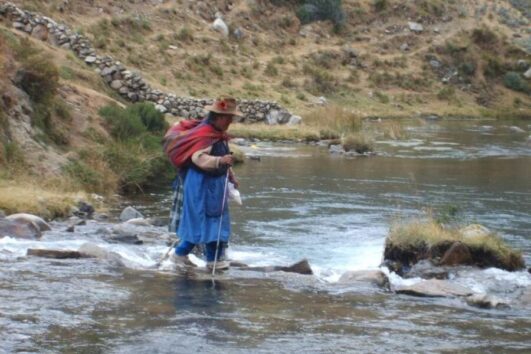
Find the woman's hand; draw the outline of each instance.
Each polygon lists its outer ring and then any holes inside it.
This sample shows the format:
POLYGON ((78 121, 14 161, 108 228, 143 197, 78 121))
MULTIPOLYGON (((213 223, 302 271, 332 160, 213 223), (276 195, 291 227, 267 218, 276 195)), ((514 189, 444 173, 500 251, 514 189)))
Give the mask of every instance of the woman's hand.
POLYGON ((239 182, 233 174, 230 174, 229 177, 230 182, 233 183, 234 187, 237 189, 239 189, 239 182))
POLYGON ((229 154, 222 156, 219 161, 219 164, 225 166, 232 166, 234 163, 234 159, 233 155, 229 154))

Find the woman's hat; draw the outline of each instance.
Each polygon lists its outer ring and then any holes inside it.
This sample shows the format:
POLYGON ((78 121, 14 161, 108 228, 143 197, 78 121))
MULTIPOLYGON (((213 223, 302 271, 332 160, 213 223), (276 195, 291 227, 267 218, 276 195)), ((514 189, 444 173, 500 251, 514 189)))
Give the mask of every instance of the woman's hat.
POLYGON ((223 97, 215 100, 215 102, 211 105, 205 106, 205 110, 221 114, 233 115, 238 116, 244 116, 244 114, 237 109, 237 103, 236 99, 228 97, 223 97))

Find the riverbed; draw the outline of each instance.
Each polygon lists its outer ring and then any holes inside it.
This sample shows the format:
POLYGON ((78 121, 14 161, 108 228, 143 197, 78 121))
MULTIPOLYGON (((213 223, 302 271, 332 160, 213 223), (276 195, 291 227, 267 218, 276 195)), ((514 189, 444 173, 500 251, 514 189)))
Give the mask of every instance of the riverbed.
MULTIPOLYGON (((169 261, 156 270, 152 267, 166 249, 166 244, 156 238, 141 245, 106 244, 102 229, 113 227, 111 222, 90 221, 69 235, 60 221, 39 241, 21 241, 8 238, 0 239, 0 262, 3 266, 0 285, 0 351, 47 352, 163 353, 178 352, 344 352, 529 352, 531 348, 531 308, 513 302, 517 295, 531 285, 531 274, 525 271, 511 273, 497 269, 459 271, 452 280, 477 292, 493 294, 513 305, 505 309, 477 309, 459 298, 417 298, 370 286, 339 284, 338 279, 346 271, 380 269, 385 238, 392 223, 428 215, 451 217, 454 223, 480 223, 497 232, 512 246, 522 251, 527 264, 531 264, 531 156, 530 127, 525 120, 509 123, 490 120, 413 120, 405 122, 404 139, 396 141, 377 135, 376 156, 364 157, 332 155, 322 146, 249 142, 242 147, 248 155, 260 156, 234 168, 241 182, 242 206, 231 205, 233 232, 228 254, 233 259, 252 265, 288 265, 306 257, 316 275, 249 272, 233 269, 213 278, 203 270, 201 258, 193 257, 199 269, 185 272, 173 271, 169 261), (24 256, 28 248, 76 249, 88 241, 122 256, 120 264, 93 259, 53 260, 24 256)), ((150 217, 166 217, 170 202, 170 189, 165 186, 123 203, 117 212, 127 203, 150 217)), ((392 287, 420 280, 403 278, 388 272, 392 287)), ((152 227, 145 231, 163 233, 165 229, 152 227)))

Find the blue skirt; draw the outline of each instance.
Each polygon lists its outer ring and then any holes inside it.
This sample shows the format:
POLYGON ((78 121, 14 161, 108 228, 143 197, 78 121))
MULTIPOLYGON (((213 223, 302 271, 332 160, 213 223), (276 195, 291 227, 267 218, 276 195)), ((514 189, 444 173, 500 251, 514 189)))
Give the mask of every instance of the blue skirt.
POLYGON ((230 219, 227 200, 228 194, 223 202, 223 199, 226 176, 212 176, 202 172, 194 168, 190 168, 187 172, 184 182, 184 188, 183 205, 177 235, 183 240, 195 244, 202 244, 212 242, 216 242, 218 238, 219 224, 221 218, 221 224, 220 241, 227 243, 231 232, 230 219))

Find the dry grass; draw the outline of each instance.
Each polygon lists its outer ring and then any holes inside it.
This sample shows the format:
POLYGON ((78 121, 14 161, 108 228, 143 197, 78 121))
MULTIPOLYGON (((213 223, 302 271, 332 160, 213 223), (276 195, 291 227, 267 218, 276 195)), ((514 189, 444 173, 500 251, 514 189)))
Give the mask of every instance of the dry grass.
POLYGON ((390 245, 403 249, 421 249, 424 247, 430 247, 450 241, 451 242, 459 241, 468 247, 472 252, 493 255, 504 264, 511 265, 519 264, 521 261, 521 253, 514 250, 502 240, 500 236, 493 232, 488 234, 471 237, 465 237, 458 229, 452 228, 445 228, 431 218, 426 220, 414 220, 408 223, 396 223, 391 226, 390 232, 386 242, 390 245))
POLYGON ((361 130, 362 126, 362 117, 354 113, 349 109, 332 104, 315 110, 304 116, 304 122, 310 126, 320 130, 329 129, 342 133, 357 132, 361 130))
POLYGON ((341 139, 341 143, 345 151, 354 151, 361 154, 374 150, 374 142, 373 138, 369 134, 363 133, 352 133, 345 136, 341 139))
POLYGON ((52 219, 58 217, 65 217, 69 215, 73 207, 79 199, 88 200, 88 196, 83 193, 70 193, 58 188, 43 187, 25 180, 23 181, 18 180, 14 181, 0 181, 0 209, 4 210, 7 214, 22 212, 38 215, 47 219, 52 219))
POLYGON ((318 130, 312 127, 304 126, 269 125, 263 124, 251 124, 253 125, 235 123, 230 126, 229 134, 235 137, 250 139, 254 138, 255 139, 273 141, 289 140, 290 141, 316 141, 320 139, 320 134, 318 130))

